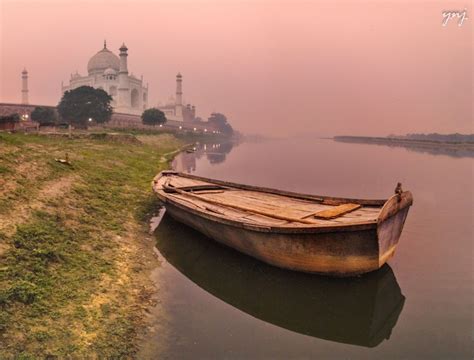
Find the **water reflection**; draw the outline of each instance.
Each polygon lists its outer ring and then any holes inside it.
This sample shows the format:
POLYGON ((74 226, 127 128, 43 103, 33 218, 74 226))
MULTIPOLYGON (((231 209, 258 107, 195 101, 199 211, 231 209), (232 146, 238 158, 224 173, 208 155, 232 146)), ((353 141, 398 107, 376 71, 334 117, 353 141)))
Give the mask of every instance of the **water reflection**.
POLYGON ((157 231, 157 248, 167 261, 193 282, 216 297, 248 314, 267 322, 298 333, 332 341, 369 347, 374 347, 389 338, 402 310, 405 300, 391 268, 387 265, 378 271, 356 279, 335 279, 283 270, 267 265, 218 244, 199 233, 165 216, 157 231))
POLYGON ((176 156, 172 163, 172 167, 177 171, 192 173, 196 171, 196 161, 205 156, 210 164, 218 164, 224 162, 227 156, 236 144, 233 142, 227 142, 223 143, 197 143, 192 150, 183 152, 176 156))

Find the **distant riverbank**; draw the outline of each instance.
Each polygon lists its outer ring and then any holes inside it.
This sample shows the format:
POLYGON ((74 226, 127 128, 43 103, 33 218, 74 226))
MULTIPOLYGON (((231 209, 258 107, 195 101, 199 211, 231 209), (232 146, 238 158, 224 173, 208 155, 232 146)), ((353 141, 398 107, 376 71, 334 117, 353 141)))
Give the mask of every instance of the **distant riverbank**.
POLYGON ((474 157, 474 142, 468 142, 445 141, 412 139, 406 138, 384 137, 349 136, 336 136, 332 139, 339 142, 342 142, 368 144, 382 145, 404 147, 410 150, 429 153, 435 155, 446 155, 456 157, 474 157))

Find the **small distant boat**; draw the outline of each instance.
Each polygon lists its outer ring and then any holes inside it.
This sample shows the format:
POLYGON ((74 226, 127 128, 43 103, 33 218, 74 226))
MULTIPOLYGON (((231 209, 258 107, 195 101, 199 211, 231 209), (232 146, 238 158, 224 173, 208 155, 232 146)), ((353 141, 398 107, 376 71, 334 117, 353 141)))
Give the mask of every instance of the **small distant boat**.
POLYGON ((217 241, 271 265, 297 271, 344 277, 358 275, 379 269, 394 255, 409 209, 413 202, 412 194, 408 191, 403 191, 399 183, 394 195, 386 200, 371 200, 340 198, 310 195, 215 180, 173 171, 163 171, 154 178, 153 189, 172 217, 217 241))

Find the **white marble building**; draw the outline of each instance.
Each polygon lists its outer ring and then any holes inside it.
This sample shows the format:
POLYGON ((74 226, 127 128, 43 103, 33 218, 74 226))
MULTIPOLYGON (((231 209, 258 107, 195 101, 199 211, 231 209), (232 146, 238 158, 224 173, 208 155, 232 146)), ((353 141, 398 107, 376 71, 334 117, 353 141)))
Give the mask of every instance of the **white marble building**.
POLYGON ((143 80, 143 76, 139 79, 128 72, 127 57, 127 48, 124 43, 120 48, 119 57, 108 49, 104 40, 104 48, 90 58, 87 66, 88 76, 82 76, 77 72, 71 75, 68 86, 62 85, 62 93, 85 85, 105 90, 113 99, 112 105, 114 108, 114 112, 141 115, 148 105, 148 84, 144 87, 143 80))
POLYGON ((167 103, 163 104, 158 103, 157 108, 164 112, 165 115, 168 120, 181 121, 188 122, 193 121, 196 117, 196 109, 194 105, 188 104, 185 107, 183 104, 182 80, 182 76, 179 72, 176 76, 176 97, 170 97, 167 103))

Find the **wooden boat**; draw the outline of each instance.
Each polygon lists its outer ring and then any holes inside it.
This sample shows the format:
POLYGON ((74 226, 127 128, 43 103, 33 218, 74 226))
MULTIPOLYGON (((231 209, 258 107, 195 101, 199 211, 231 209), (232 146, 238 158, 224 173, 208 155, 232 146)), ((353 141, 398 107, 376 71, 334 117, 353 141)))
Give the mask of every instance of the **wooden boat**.
POLYGON ((221 243, 274 266, 299 271, 337 276, 353 276, 379 269, 395 252, 409 208, 413 201, 412 194, 408 191, 402 191, 400 183, 396 189, 395 194, 387 200, 368 200, 309 195, 209 179, 193 175, 171 171, 163 171, 154 178, 153 189, 172 217, 221 243))

